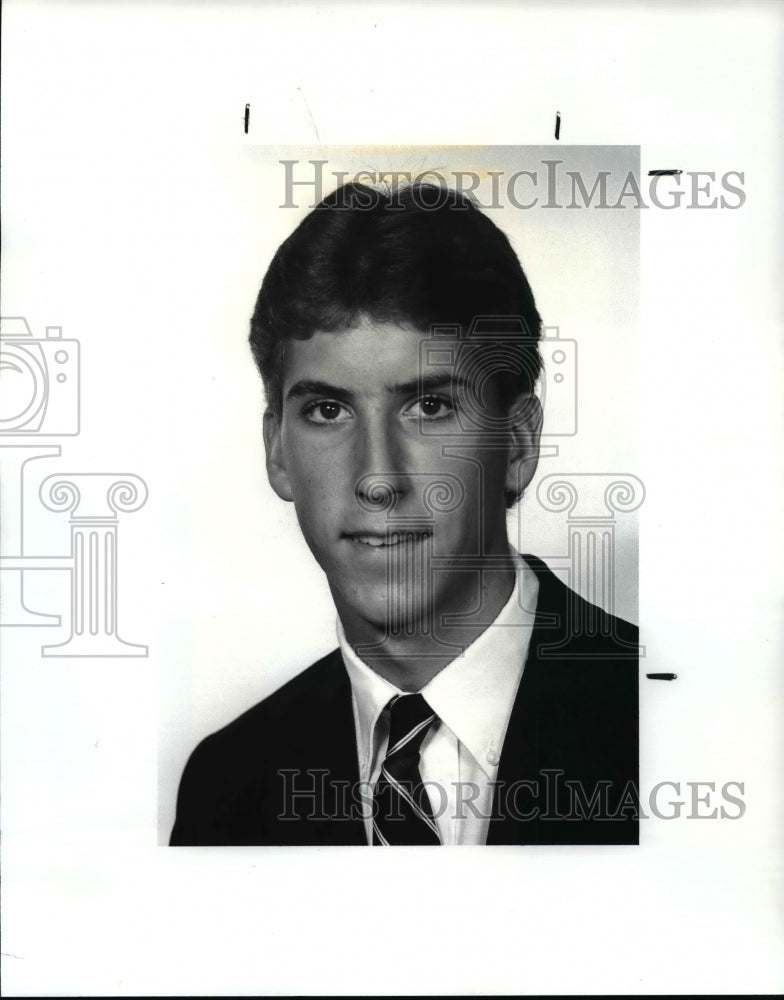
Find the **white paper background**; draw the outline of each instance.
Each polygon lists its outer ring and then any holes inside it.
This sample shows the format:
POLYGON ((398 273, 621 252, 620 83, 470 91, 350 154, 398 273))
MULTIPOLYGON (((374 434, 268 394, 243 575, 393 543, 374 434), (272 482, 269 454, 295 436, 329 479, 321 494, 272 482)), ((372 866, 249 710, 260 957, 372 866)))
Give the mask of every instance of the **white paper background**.
POLYGON ((40 656, 43 629, 3 631, 4 983, 6 995, 562 992, 760 992, 780 990, 781 692, 780 680, 781 506, 781 305, 779 92, 781 11, 773 5, 622 8, 618 5, 386 7, 169 4, 39 4, 11 1, 4 16, 3 314, 25 314, 36 335, 53 323, 82 342, 83 427, 50 470, 138 472, 150 484, 150 501, 121 524, 120 633, 151 646, 149 659, 44 660, 40 656), (256 205, 245 203, 254 167, 234 192, 225 188, 225 144, 526 145, 551 143, 556 109, 563 115, 561 143, 641 145, 642 169, 745 170, 747 201, 740 211, 643 212, 639 400, 622 411, 640 442, 636 466, 648 489, 640 517, 640 615, 651 668, 677 672, 675 684, 643 683, 643 789, 657 780, 745 781, 747 812, 740 821, 649 821, 640 848, 437 852, 167 850, 157 846, 157 740, 171 748, 172 686, 182 694, 182 725, 205 689, 186 689, 195 617, 203 620, 197 656, 211 661, 216 716, 234 713, 235 663, 251 654, 233 645, 229 607, 248 613, 249 578, 237 576, 237 536, 259 545, 253 500, 267 489, 245 443, 260 397, 241 342, 215 353, 214 331, 249 307, 247 271, 212 283, 204 262, 243 246, 256 205), (405 961, 386 962, 387 922, 409 911, 410 894, 421 887, 405 961), (250 135, 241 135, 244 103, 252 108, 250 135), (216 520, 204 525, 205 496, 216 520))

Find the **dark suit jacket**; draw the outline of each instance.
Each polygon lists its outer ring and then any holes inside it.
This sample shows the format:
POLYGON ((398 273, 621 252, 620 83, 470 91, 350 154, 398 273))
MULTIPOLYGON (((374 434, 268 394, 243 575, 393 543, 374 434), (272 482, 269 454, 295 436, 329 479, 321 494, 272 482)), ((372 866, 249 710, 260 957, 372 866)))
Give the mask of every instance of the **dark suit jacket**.
MULTIPOLYGON (((572 592, 539 559, 524 556, 539 578, 539 601, 527 659, 503 745, 487 844, 638 844, 638 643, 637 628, 604 612, 572 592)), ((339 650, 335 650, 289 681, 283 687, 198 745, 187 763, 181 781, 171 845, 366 845, 365 828, 352 794, 360 781, 350 684, 339 650)))

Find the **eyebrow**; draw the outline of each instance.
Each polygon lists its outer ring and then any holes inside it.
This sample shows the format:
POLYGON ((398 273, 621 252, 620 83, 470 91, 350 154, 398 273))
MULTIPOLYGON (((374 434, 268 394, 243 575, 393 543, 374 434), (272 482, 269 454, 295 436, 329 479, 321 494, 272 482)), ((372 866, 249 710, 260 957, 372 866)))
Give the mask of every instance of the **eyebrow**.
POLYGON ((354 395, 349 391, 320 380, 302 379, 293 384, 286 394, 286 400, 311 396, 324 396, 344 402, 353 402, 354 395))
MULTIPOLYGON (((407 381, 395 383, 385 386, 385 391, 392 395, 408 395, 418 392, 432 392, 449 388, 470 388, 469 380, 450 371, 437 371, 428 373, 407 381)), ((355 396, 352 391, 317 379, 302 379, 293 384, 286 394, 286 400, 311 396, 324 396, 349 404, 354 401, 355 396)))

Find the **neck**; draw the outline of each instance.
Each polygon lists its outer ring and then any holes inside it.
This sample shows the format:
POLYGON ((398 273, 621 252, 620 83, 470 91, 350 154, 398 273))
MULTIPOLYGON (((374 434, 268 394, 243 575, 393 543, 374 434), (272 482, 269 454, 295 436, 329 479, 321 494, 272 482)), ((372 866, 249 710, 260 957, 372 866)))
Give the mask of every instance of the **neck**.
POLYGON ((455 573, 455 577, 465 576, 459 595, 439 602, 442 610, 432 620, 460 617, 460 625, 443 624, 441 620, 431 627, 424 617, 406 623, 392 632, 385 624, 370 622, 353 612, 337 594, 333 594, 346 638, 359 657, 379 675, 403 691, 418 692, 447 665, 455 659, 489 627, 511 596, 515 583, 514 561, 510 555, 507 567, 480 572, 478 581, 474 571, 464 574, 455 573))

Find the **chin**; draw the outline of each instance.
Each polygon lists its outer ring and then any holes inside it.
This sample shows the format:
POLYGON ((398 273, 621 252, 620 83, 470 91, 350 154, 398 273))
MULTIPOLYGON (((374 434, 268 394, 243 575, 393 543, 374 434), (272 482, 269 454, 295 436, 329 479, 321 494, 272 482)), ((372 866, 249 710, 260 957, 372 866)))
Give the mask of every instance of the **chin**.
POLYGON ((354 594, 344 597, 341 603, 351 615, 362 620, 384 635, 393 634, 410 635, 432 631, 433 602, 424 600, 423 596, 415 593, 410 586, 402 585, 395 587, 382 586, 364 589, 360 595, 354 594))

